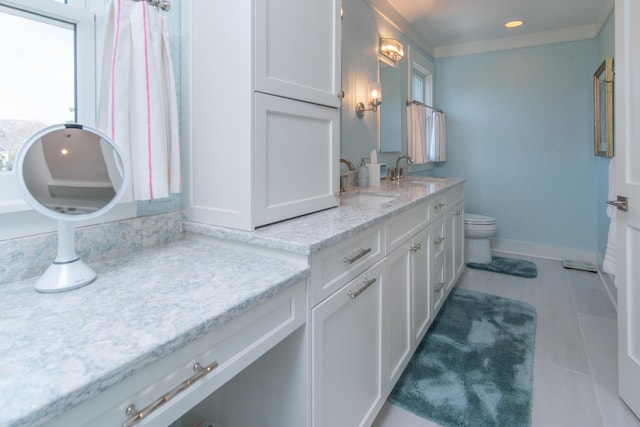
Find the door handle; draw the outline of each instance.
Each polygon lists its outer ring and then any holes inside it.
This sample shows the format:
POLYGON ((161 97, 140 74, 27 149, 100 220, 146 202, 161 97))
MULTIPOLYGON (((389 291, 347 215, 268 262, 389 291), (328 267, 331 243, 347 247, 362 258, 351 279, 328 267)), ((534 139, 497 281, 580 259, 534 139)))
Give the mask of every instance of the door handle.
POLYGON ((607 201, 607 204, 615 207, 619 210, 624 211, 628 211, 628 198, 624 196, 617 196, 617 200, 615 200, 607 201))

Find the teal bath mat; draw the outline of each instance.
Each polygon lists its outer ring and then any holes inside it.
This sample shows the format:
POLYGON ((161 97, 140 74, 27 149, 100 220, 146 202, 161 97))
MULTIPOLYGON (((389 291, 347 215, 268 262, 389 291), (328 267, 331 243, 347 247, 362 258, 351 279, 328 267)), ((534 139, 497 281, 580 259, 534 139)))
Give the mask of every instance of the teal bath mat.
POLYGON ((509 258, 496 256, 493 256, 491 263, 487 264, 475 263, 467 263, 466 266, 470 268, 479 269, 499 273, 528 278, 533 278, 537 277, 537 267, 535 263, 528 261, 509 258))
POLYGON ((471 426, 476 427, 501 426, 518 427, 531 425, 533 362, 536 322, 536 310, 528 304, 496 296, 455 288, 425 336, 389 397, 391 402, 419 416, 433 421, 442 426, 471 426))

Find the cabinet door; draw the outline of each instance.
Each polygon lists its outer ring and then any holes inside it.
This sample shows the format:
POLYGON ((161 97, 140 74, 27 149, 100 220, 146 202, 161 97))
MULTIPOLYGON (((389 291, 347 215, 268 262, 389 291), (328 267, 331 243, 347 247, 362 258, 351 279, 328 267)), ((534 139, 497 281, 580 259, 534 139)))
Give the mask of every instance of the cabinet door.
POLYGON ((410 355, 412 342, 411 337, 411 285, 412 281, 411 266, 414 254, 411 249, 413 243, 409 240, 387 256, 388 283, 385 288, 384 301, 384 312, 385 327, 383 345, 383 364, 384 390, 388 392, 398 379, 408 361, 410 355))
MULTIPOLYGON (((332 108, 256 93, 255 98, 255 134, 254 221, 256 226, 262 225, 294 217, 338 205, 339 177, 339 110, 332 108)), ((229 161, 241 162, 245 159, 229 159, 229 161)))
POLYGON ((464 224, 463 220, 464 212, 464 203, 459 203, 447 213, 446 219, 445 238, 445 273, 446 291, 449 292, 456 282, 462 271, 464 260, 464 224))
POLYGON ((255 90, 261 92, 292 98, 334 107, 340 107, 340 81, 341 35, 340 0, 270 0, 268 1, 256 1, 255 64, 255 90))
POLYGON ((424 336, 432 320, 431 309, 430 272, 431 268, 430 241, 430 235, 426 229, 414 236, 413 243, 414 249, 412 267, 413 281, 413 296, 412 300, 413 318, 413 348, 415 348, 419 342, 424 336))
POLYGON ((383 287, 385 278, 384 262, 381 261, 350 282, 312 310, 312 337, 313 425, 319 427, 350 426, 361 426, 370 424, 383 403, 381 387, 381 352, 383 287))
POLYGON ((432 303, 432 315, 436 316, 438 311, 444 302, 446 290, 445 271, 445 243, 446 239, 445 232, 445 221, 442 218, 434 223, 428 228, 429 232, 430 254, 431 265, 430 272, 430 284, 432 303))

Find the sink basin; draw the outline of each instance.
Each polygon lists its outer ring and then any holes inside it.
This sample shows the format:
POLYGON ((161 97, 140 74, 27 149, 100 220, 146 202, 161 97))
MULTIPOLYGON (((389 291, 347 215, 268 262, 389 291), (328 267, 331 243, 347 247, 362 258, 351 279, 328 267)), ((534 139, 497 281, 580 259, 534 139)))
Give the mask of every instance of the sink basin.
POLYGON ((386 203, 394 201, 396 199, 393 197, 382 196, 376 195, 361 194, 345 199, 349 204, 354 205, 368 207, 378 207, 383 205, 386 203))

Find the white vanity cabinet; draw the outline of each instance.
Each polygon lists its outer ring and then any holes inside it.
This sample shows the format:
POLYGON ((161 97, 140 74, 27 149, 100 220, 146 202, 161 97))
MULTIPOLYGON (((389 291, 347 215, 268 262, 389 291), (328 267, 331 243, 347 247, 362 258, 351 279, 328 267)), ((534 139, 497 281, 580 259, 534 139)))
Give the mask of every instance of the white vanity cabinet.
POLYGON ((442 217, 429 226, 428 230, 430 247, 430 270, 429 275, 430 279, 431 301, 431 312, 435 318, 447 295, 447 291, 445 277, 445 263, 446 259, 445 254, 446 241, 445 228, 445 222, 442 217))
MULTIPOLYGON (((167 426, 187 412, 292 334, 306 323, 306 287, 303 281, 261 304, 143 369, 139 370, 128 378, 47 423, 50 427, 85 426, 167 426)), ((272 412, 278 409, 265 407, 264 399, 244 402, 253 412, 272 412)), ((303 425, 305 413, 294 421, 289 421, 288 425, 303 425)))
POLYGON ((193 221, 245 230, 338 205, 339 177, 340 39, 340 1, 291 0, 214 2, 207 0, 182 1, 183 54, 182 61, 183 136, 186 157, 183 196, 188 218, 193 221))
POLYGON ((461 274, 464 266, 464 202, 460 201, 451 209, 446 217, 445 229, 445 233, 447 237, 445 248, 445 279, 447 292, 450 292, 461 274))
POLYGON ((312 402, 313 425, 318 427, 349 426, 367 426, 372 423, 383 402, 381 363, 383 324, 383 301, 386 273, 384 262, 380 261, 341 288, 328 298, 312 309, 312 402))

